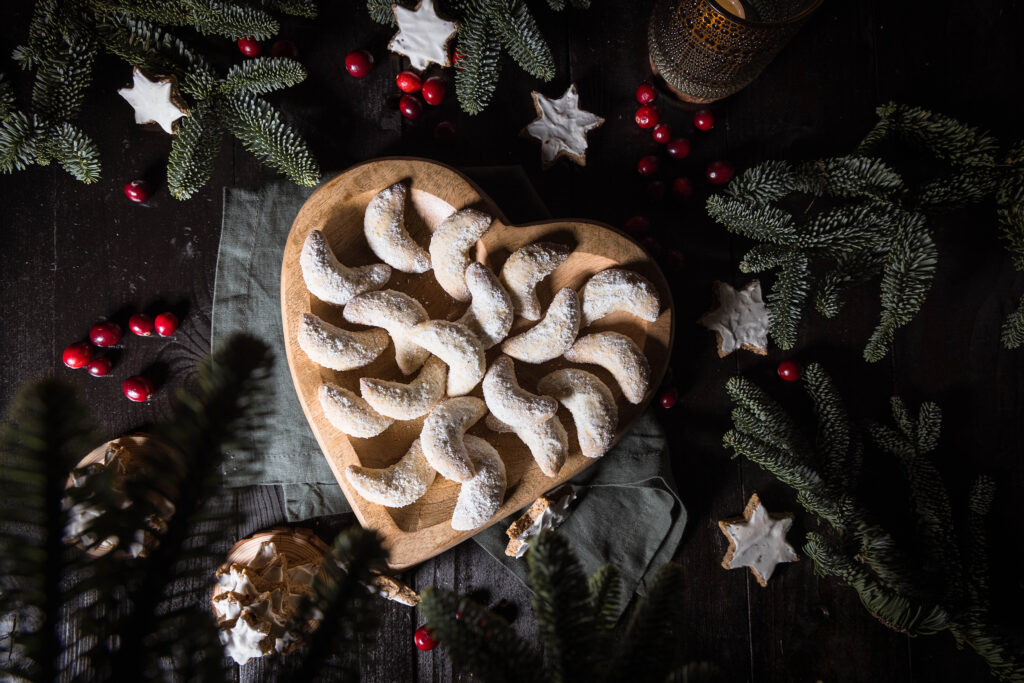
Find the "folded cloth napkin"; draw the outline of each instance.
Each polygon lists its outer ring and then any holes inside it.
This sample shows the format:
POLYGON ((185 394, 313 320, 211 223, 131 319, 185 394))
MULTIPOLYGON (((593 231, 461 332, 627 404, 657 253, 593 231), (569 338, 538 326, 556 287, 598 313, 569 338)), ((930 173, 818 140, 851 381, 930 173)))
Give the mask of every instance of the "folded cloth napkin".
MULTIPOLYGON (((669 465, 665 434, 649 413, 637 420, 629 433, 600 462, 572 480, 579 497, 572 514, 561 528, 589 573, 609 562, 620 568, 628 594, 642 590, 650 574, 672 557, 685 528, 686 512, 676 492, 669 465)), ((283 333, 280 311, 280 270, 284 243, 296 214, 313 190, 277 181, 257 189, 225 188, 222 226, 212 313, 211 338, 213 346, 237 331, 263 338, 273 348, 280 349, 283 333)), ((326 462, 302 412, 285 359, 278 354, 270 380, 272 393, 256 461, 242 463, 229 457, 223 471, 225 487, 277 485, 283 489, 287 521, 296 522, 319 516, 344 513, 351 509, 326 462)), ((498 206, 515 209, 507 216, 515 223, 550 217, 521 168, 468 169, 464 172, 486 190, 498 206)), ((521 579, 525 577, 525 560, 505 557, 506 531, 514 516, 475 536, 474 540, 521 579)))

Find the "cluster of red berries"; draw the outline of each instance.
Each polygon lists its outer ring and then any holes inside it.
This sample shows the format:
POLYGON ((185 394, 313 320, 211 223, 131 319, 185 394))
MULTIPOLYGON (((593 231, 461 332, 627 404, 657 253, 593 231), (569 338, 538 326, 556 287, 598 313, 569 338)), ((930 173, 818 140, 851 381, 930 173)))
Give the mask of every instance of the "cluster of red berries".
MULTIPOLYGON (((94 347, 102 349, 112 347, 120 341, 124 333, 119 324, 109 320, 104 320, 93 325, 89 331, 89 342, 76 342, 66 347, 62 354, 62 361, 68 368, 75 369, 85 368, 88 373, 95 377, 103 377, 109 374, 114 364, 109 356, 95 356, 94 347)), ((155 333, 162 337, 169 337, 178 329, 179 319, 174 313, 164 312, 153 318, 147 314, 137 313, 129 318, 128 327, 136 336, 151 336, 155 333)), ((142 376, 132 376, 125 380, 122 386, 123 393, 130 400, 136 402, 146 402, 156 390, 152 381, 142 376)))
POLYGON ((410 70, 406 70, 399 73, 396 77, 396 85, 403 94, 399 101, 398 107, 403 116, 411 120, 418 120, 424 111, 421 102, 415 95, 419 93, 428 105, 437 106, 443 102, 447 93, 447 87, 444 79, 438 76, 433 76, 424 80, 416 73, 410 70))

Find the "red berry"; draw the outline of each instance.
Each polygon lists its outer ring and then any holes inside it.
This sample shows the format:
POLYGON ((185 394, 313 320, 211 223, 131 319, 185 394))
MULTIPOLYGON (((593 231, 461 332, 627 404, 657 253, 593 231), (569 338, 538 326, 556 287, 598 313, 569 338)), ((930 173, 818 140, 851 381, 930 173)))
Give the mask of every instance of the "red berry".
POLYGON ((150 197, 150 190, 149 185, 145 180, 137 179, 124 184, 124 192, 127 198, 134 202, 139 203, 147 201, 150 197))
POLYGON ((659 180, 655 180, 648 184, 646 190, 648 197, 653 200, 659 200, 663 198, 665 193, 665 183, 659 180))
POLYGON ((624 224, 624 228, 627 233, 634 236, 639 236, 649 232, 650 226, 650 222, 648 218, 641 215, 637 215, 626 220, 624 224))
POLYGON ((145 377, 139 376, 133 376, 125 380, 122 385, 122 389, 125 396, 130 400, 134 402, 144 402, 150 399, 155 389, 151 381, 145 377))
POLYGON ((668 261, 674 266, 680 266, 684 265, 685 259, 683 252, 677 249, 670 249, 667 253, 668 261))
POLYGON ((733 167, 728 162, 720 161, 714 161, 709 164, 706 170, 706 178, 711 184, 718 185, 722 185, 728 183, 733 174, 733 167))
POLYGON ((407 94, 402 96, 399 102, 399 108, 403 116, 411 120, 417 120, 422 114, 422 106, 419 100, 411 95, 407 94))
POLYGON ((111 321, 102 321, 90 327, 89 337, 92 344, 98 347, 110 347, 117 343, 122 337, 122 331, 119 325, 111 321))
POLYGON ((443 79, 435 76, 427 79, 423 84, 422 89, 422 95, 424 100, 429 104, 435 106, 440 105, 444 100, 446 93, 446 85, 443 79))
POLYGON ((672 129, 670 125, 665 123, 659 123, 652 129, 652 136, 655 141, 659 143, 667 143, 671 138, 672 129))
POLYGON ((672 181, 672 192, 677 198, 686 199, 692 195, 694 190, 692 182, 688 177, 678 177, 672 181))
POLYGON ((369 74, 373 67, 374 61, 373 56, 366 50, 354 50, 345 56, 345 65, 346 69, 350 75, 356 78, 362 78, 369 74))
POLYGON ((666 409, 672 408, 676 403, 678 396, 676 389, 670 388, 661 392, 658 399, 661 406, 666 409))
POLYGON ((112 363, 110 359, 106 357, 100 357, 94 359, 86 365, 86 370, 91 376, 98 377, 106 376, 110 371, 112 367, 112 363))
POLYGON ((417 648, 422 651, 431 651, 437 646, 437 642, 433 636, 432 632, 425 626, 421 626, 414 632, 414 642, 417 648))
POLYGON ((256 57, 260 55, 262 51, 262 47, 260 43, 253 38, 249 37, 238 38, 237 45, 241 53, 247 57, 256 57))
POLYGON ((139 336, 149 336, 153 334, 154 330, 154 325, 151 317, 142 313, 137 313, 130 317, 128 325, 130 330, 135 334, 139 336))
POLYGON ((444 141, 450 141, 455 137, 457 130, 453 122, 446 120, 442 120, 434 127, 434 135, 437 140, 444 141))
POLYGON ((788 382, 795 382, 799 380, 801 376, 801 369, 798 363, 791 360, 785 360, 779 364, 777 370, 779 377, 788 382))
POLYGON ((166 337, 172 335, 177 330, 179 322, 178 318, 174 313, 168 312, 160 313, 155 319, 154 324, 154 329, 159 336, 166 337))
POLYGON ((691 145, 688 139, 684 138, 676 138, 678 139, 671 140, 666 147, 666 151, 669 156, 676 159, 681 159, 687 157, 689 154, 691 149, 691 145))
POLYGON ((644 129, 651 128, 658 124, 660 118, 660 114, 656 106, 650 105, 642 105, 636 110, 635 117, 635 121, 638 126, 644 129))
POLYGON ((657 94, 654 86, 648 83, 642 83, 637 87, 635 95, 637 101, 641 104, 647 104, 655 100, 657 94))
POLYGON ((399 90, 405 93, 414 93, 419 91, 422 86, 422 80, 419 75, 412 71, 407 70, 399 73, 396 77, 396 84, 399 90))
POLYGON ((660 163, 657 157, 652 155, 648 155, 640 159, 637 165, 637 171, 643 176, 650 176, 655 174, 659 169, 660 163))
POLYGON ((78 369, 84 367, 92 360, 93 354, 92 346, 85 342, 76 342, 66 347, 62 354, 62 360, 67 367, 73 369, 78 369))
POLYGON ((659 252, 662 245, 653 237, 649 235, 642 238, 640 241, 641 246, 647 251, 652 254, 659 252))
POLYGON ((285 39, 279 39, 273 43, 270 53, 272 57, 283 58, 287 58, 295 60, 299 58, 299 52, 297 47, 292 41, 285 39))
POLYGON ((711 130, 714 126, 714 115, 708 110, 700 110, 695 113, 693 120, 694 126, 701 131, 706 131, 711 130))

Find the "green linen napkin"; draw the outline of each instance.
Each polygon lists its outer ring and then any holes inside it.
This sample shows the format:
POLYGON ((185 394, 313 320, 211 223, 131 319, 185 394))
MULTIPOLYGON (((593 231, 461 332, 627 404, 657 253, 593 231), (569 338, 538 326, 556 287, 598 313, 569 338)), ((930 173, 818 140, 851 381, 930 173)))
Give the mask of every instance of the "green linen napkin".
MULTIPOLYGON (((643 589, 648 575, 671 558, 682 536, 687 514, 676 492, 669 465, 665 434, 649 413, 638 419, 629 433, 601 461, 573 480, 579 497, 573 512, 561 528, 589 573, 609 561, 620 568, 628 594, 643 589)), ((239 331, 263 338, 274 348, 280 350, 283 332, 280 314, 280 267, 285 240, 295 216, 312 191, 283 181, 270 183, 258 189, 226 188, 212 313, 211 340, 213 345, 239 331)), ((278 354, 270 381, 272 394, 258 459, 243 466, 229 458, 223 470, 224 486, 279 485, 283 491, 288 522, 297 522, 314 517, 347 512, 351 509, 325 460, 303 414, 284 358, 278 354)), ((472 169, 464 171, 488 192, 497 205, 513 209, 507 216, 515 223, 550 217, 521 169, 515 167, 472 169)), ((525 561, 504 556, 508 518, 473 538, 522 580, 525 575, 525 561)))

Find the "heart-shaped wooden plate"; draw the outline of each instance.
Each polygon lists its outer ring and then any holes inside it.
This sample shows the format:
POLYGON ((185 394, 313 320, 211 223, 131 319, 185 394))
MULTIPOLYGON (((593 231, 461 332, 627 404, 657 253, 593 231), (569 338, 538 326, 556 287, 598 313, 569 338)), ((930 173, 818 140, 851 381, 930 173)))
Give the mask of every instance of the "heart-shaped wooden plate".
MULTIPOLYGON (((590 327, 587 331, 615 330, 630 336, 644 351, 652 367, 651 390, 642 405, 628 404, 611 375, 597 365, 582 366, 602 379, 616 396, 619 410, 618 439, 645 408, 666 370, 673 338, 674 319, 671 295, 661 270, 638 245, 609 226, 589 221, 555 220, 516 226, 509 225, 496 205, 470 180, 452 168, 425 159, 387 158, 359 164, 327 182, 308 199, 294 221, 283 255, 281 289, 283 322, 288 363, 303 410, 331 468, 361 524, 381 534, 393 569, 404 569, 443 552, 479 531, 454 531, 449 524, 459 490, 458 484, 438 477, 421 499, 405 508, 388 508, 363 500, 347 483, 342 471, 351 464, 382 468, 398 460, 419 435, 423 419, 396 423, 372 439, 350 438, 329 424, 317 399, 317 388, 326 379, 359 393, 359 377, 372 377, 409 382, 415 375, 404 378, 396 367, 392 346, 368 366, 347 372, 331 371, 312 362, 298 346, 296 335, 301 314, 309 311, 332 323, 352 329, 342 318, 342 308, 320 301, 306 290, 299 263, 300 250, 309 231, 321 229, 339 259, 349 267, 378 262, 363 235, 363 213, 373 195, 400 180, 409 184, 405 226, 414 239, 426 248, 432 232, 450 213, 470 206, 495 217, 490 229, 477 244, 475 258, 498 273, 510 252, 539 239, 573 245, 574 252, 537 290, 545 308, 555 292, 566 286, 579 290, 594 273, 617 265, 641 273, 658 288, 663 311, 653 324, 624 313, 614 313, 590 327)), ((485 428, 483 419, 469 431, 494 445, 507 465, 508 485, 505 501, 491 523, 510 515, 595 462, 580 453, 572 417, 562 408, 559 415, 569 434, 570 454, 558 477, 550 479, 539 470, 526 446, 512 434, 500 434, 485 428)), ((468 305, 450 298, 431 273, 407 274, 396 270, 385 287, 407 293, 421 302, 433 319, 456 320, 468 305)), ((522 387, 535 392, 537 380, 553 370, 572 365, 562 358, 540 365, 515 363, 522 387)), ((517 318, 511 335, 522 331, 535 323, 517 318)), ((500 345, 488 351, 488 365, 500 352, 500 345)), ((472 393, 481 397, 479 385, 472 393)))

